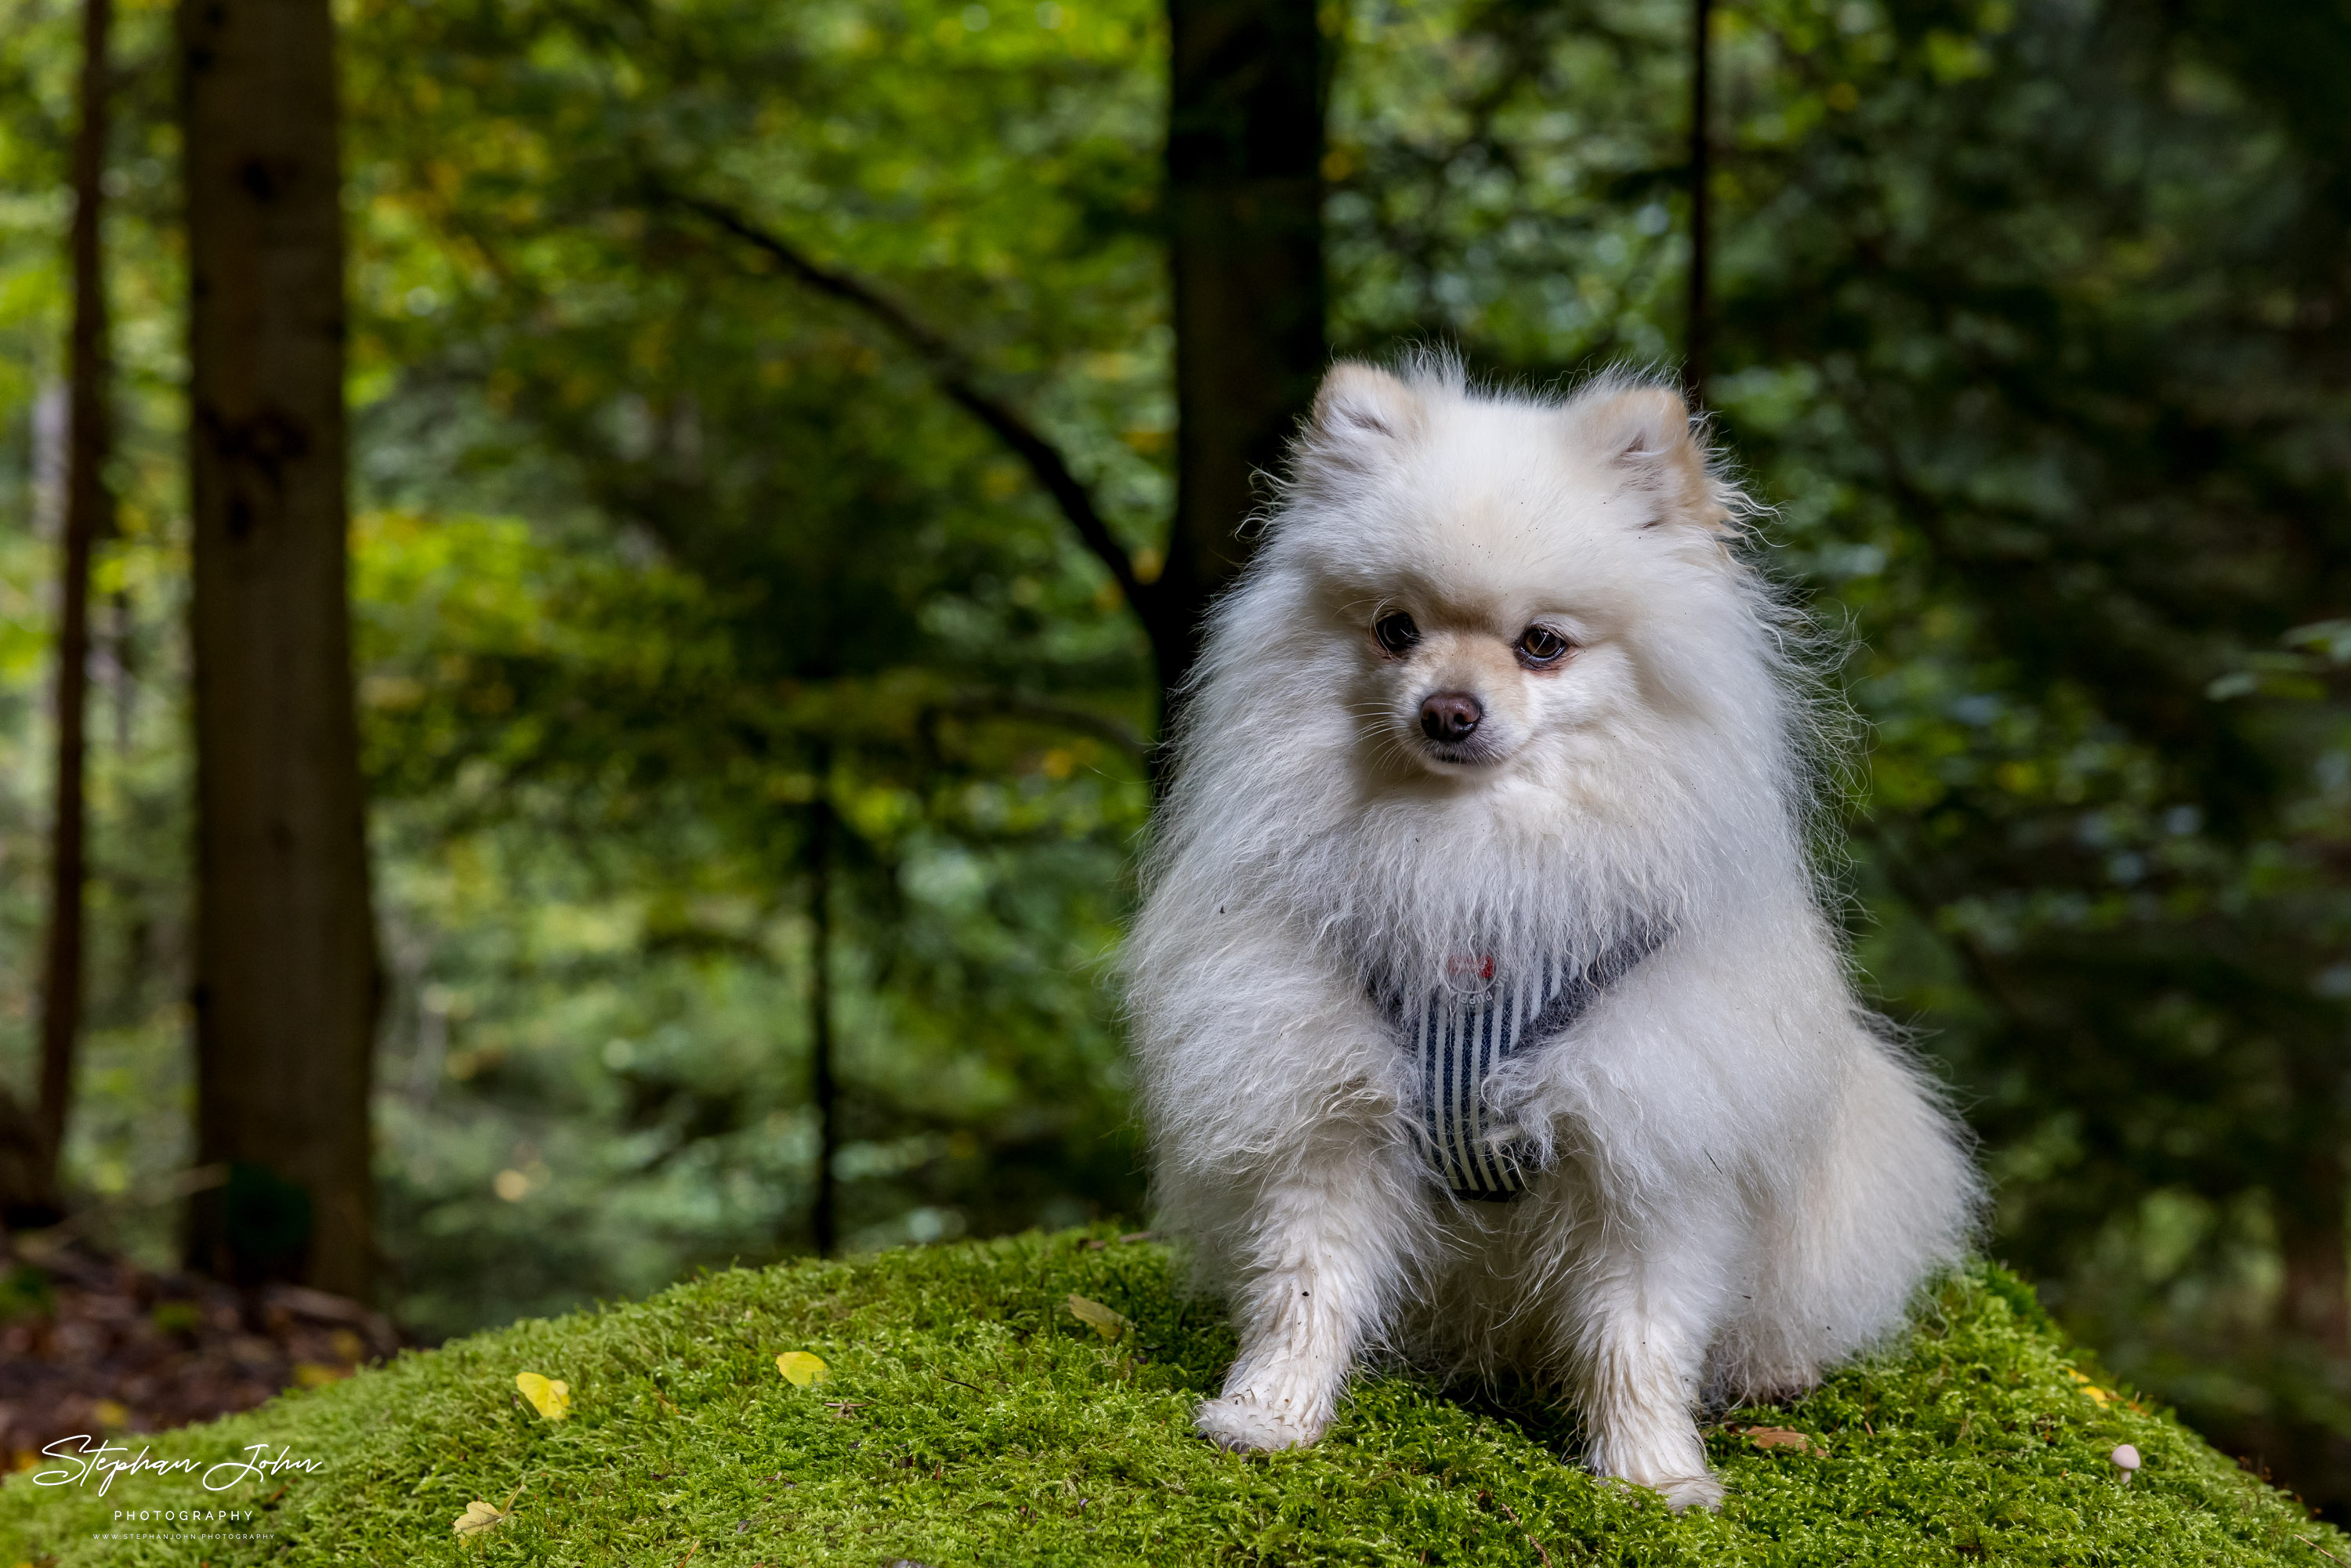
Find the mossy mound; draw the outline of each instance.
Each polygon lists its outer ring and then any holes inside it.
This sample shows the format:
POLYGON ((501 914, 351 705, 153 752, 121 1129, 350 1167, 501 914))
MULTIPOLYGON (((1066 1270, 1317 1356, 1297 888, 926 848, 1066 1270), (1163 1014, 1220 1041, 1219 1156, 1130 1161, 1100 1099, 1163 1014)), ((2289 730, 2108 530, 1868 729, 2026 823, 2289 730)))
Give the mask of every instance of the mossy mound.
POLYGON ((1899 1352, 1844 1374, 1796 1406, 1734 1412, 1709 1434, 1710 1452, 1732 1490, 1722 1513, 1671 1515, 1651 1493, 1600 1483, 1571 1464, 1568 1427, 1541 1406, 1458 1400, 1409 1375, 1366 1379, 1316 1450, 1254 1458, 1223 1454, 1188 1434, 1188 1407, 1215 1385, 1233 1346, 1212 1312, 1181 1301, 1165 1249, 1071 1233, 711 1276, 646 1301, 491 1332, 218 1423, 131 1442, 130 1454, 216 1463, 257 1444, 320 1467, 209 1491, 184 1472, 39 1487, 48 1463, 0 1488, 0 1560, 114 1564, 768 1564, 1303 1563, 2351 1563, 2351 1544, 2168 1419, 2088 1380, 2027 1290, 1989 1266, 1946 1281, 1899 1352), (522 1371, 569 1383, 569 1417, 545 1419, 517 1391, 522 1371), (1132 1325, 1110 1341, 1071 1312, 1073 1292, 1116 1309, 1132 1325), (778 1375, 778 1354, 813 1351, 831 1373, 807 1388, 778 1375), (501 1521, 461 1540, 454 1525, 475 1500, 512 1507, 501 1521), (2130 1481, 2108 1456, 2127 1441, 2145 1458, 2130 1481), (140 1517, 249 1510, 251 1522, 140 1517), (1759 1444, 1750 1426, 1803 1434, 1759 1444))

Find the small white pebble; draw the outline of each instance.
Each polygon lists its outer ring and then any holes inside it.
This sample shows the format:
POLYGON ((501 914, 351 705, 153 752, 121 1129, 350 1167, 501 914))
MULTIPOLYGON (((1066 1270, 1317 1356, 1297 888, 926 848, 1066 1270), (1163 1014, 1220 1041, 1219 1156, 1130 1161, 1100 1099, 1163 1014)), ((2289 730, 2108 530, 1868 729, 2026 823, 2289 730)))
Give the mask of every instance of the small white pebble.
POLYGON ((2124 1479, 2126 1482, 2130 1478, 2130 1474, 2141 1467, 2142 1461, 2140 1454, 2134 1445, 2125 1443, 2113 1449, 2110 1455, 2111 1462, 2124 1472, 2124 1479))

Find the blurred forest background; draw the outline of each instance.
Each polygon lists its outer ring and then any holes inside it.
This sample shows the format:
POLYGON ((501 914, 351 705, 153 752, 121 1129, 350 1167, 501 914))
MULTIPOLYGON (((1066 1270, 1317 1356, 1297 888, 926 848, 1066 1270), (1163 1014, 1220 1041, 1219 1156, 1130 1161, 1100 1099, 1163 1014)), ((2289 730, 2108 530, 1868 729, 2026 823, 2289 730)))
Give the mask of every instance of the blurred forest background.
MULTIPOLYGON (((423 1338, 653 1289, 700 1265, 946 1239, 1146 1212, 1107 976, 1152 796, 1148 744, 1198 599, 1237 559, 1247 475, 1325 356, 1455 342, 1482 374, 1545 384, 1608 363, 1684 364, 1771 517, 1764 555, 1856 649, 1839 676, 1871 729, 1848 791, 1850 931, 1872 985, 1956 1086, 1999 1194, 1992 1245, 2113 1367, 2324 1505, 2351 1503, 2351 5, 2327 0, 1719 0, 1707 26, 1710 130, 1693 142, 1689 0, 1284 0, 1242 10, 1207 0, 338 0, 349 350, 350 612, 381 988, 371 1092, 375 1293, 423 1338), (1692 295, 1692 162, 1704 167, 1708 288, 1692 295), (1185 28, 1250 33, 1239 62, 1184 52, 1185 28), (1254 141, 1215 146, 1217 92, 1239 92, 1254 141)), ((172 7, 114 0, 101 154, 112 441, 89 596, 85 998, 61 1196, 92 1239, 162 1268, 181 1256, 184 1173, 197 1167, 187 185, 172 7)), ((0 1079, 21 1113, 38 1084, 55 791, 57 589, 67 506, 73 169, 86 11, 67 0, 0 0, 0 1079)))

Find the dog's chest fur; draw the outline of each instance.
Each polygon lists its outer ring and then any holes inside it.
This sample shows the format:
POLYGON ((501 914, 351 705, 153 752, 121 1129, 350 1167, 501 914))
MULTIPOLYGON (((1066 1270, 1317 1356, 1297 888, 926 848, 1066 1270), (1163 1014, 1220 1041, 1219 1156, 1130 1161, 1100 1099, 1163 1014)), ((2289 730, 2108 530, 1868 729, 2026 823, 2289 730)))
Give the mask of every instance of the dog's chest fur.
POLYGON ((1493 958, 1467 954, 1453 961, 1442 984, 1412 989, 1374 983, 1371 988, 1405 1056, 1417 1130, 1430 1173, 1453 1197, 1468 1201, 1505 1202, 1520 1197, 1539 1171, 1531 1146, 1514 1123, 1493 1104, 1487 1089, 1495 1073, 1512 1057, 1549 1048, 1622 978, 1667 940, 1665 927, 1645 924, 1584 965, 1556 958, 1513 974, 1499 974, 1493 958))

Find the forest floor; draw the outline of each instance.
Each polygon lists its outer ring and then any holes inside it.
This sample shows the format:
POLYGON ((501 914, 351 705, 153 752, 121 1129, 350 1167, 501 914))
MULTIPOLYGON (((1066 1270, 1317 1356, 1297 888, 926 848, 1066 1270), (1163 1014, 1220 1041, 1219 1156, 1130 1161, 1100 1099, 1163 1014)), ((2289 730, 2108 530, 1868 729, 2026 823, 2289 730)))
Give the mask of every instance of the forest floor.
POLYGON ((78 1564, 736 1564, 1382 1563, 1391 1564, 2351 1563, 2351 1542, 2085 1365, 2019 1281, 1987 1265, 1944 1281, 1902 1343, 1793 1405, 1725 1412, 1707 1428, 1709 1457, 1730 1488, 1722 1511, 1671 1514, 1653 1493, 1598 1481, 1573 1465, 1574 1433, 1552 1407, 1522 1394, 1459 1395, 1405 1373, 1364 1378, 1318 1448, 1261 1457, 1227 1455, 1190 1435, 1189 1407, 1214 1386, 1233 1346, 1216 1312, 1183 1296, 1167 1250, 1100 1230, 887 1252, 863 1260, 715 1273, 643 1301, 479 1333, 208 1425, 131 1441, 104 1460, 49 1459, 0 1486, 0 1560, 78 1564), (2127 1443, 2143 1461, 2134 1475, 2113 1458, 2127 1443))
POLYGON ((337 1381, 401 1348, 391 1322, 356 1301, 298 1287, 273 1286, 243 1291, 195 1275, 155 1272, 81 1245, 0 1237, 0 1460, 9 1471, 33 1468, 46 1445, 76 1434, 144 1434, 252 1408, 283 1390, 337 1381))

